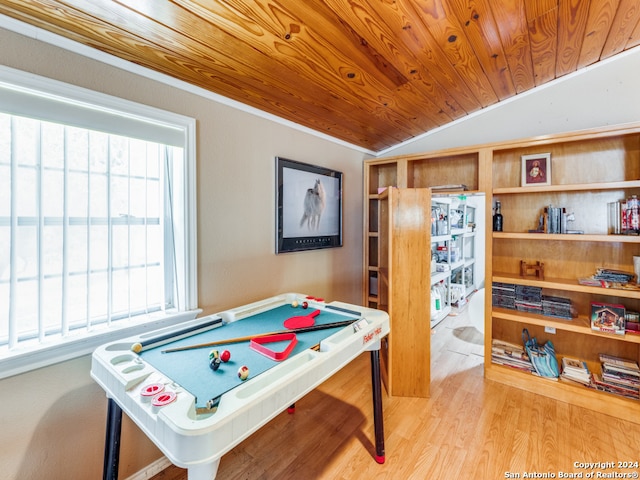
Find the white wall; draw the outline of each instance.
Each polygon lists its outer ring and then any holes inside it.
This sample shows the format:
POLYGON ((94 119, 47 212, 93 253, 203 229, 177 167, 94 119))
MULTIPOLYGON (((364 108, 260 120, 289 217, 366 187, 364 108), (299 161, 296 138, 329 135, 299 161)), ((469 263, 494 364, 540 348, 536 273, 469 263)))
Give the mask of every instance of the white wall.
POLYGON ((615 57, 561 78, 527 93, 523 93, 494 107, 490 107, 398 146, 379 153, 377 157, 383 157, 424 152, 454 147, 465 146, 558 133, 638 121, 640 117, 640 46, 615 57))

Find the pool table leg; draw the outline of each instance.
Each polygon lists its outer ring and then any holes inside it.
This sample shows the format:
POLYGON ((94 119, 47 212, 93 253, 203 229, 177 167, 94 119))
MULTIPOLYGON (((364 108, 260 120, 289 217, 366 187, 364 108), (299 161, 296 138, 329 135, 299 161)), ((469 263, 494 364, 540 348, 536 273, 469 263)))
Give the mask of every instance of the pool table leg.
POLYGON ((216 476, 220 461, 220 459, 218 459, 213 462, 208 463, 189 466, 187 470, 187 480, 214 480, 216 476))
POLYGON ((376 452, 375 459, 377 463, 382 464, 385 462, 384 438, 382 404, 382 394, 380 368, 380 357, 379 350, 371 350, 372 391, 373 395, 374 422, 375 434, 376 452))
POLYGON ((118 471, 119 455, 121 432, 122 416, 122 410, 113 399, 108 398, 108 406, 106 432, 103 474, 103 480, 117 480, 118 476, 118 471))

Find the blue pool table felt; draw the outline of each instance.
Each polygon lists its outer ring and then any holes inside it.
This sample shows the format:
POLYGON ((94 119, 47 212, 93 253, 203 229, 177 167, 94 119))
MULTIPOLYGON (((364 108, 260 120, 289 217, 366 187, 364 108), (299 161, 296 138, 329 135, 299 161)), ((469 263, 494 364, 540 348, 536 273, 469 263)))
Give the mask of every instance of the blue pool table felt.
MULTIPOLYGON (((217 346, 163 353, 167 349, 265 333, 285 330, 284 321, 293 316, 311 313, 313 309, 304 310, 300 307, 295 308, 290 305, 282 305, 261 313, 203 332, 169 343, 150 348, 140 353, 141 357, 169 379, 195 396, 197 409, 204 408, 209 400, 215 399, 244 382, 237 375, 239 367, 246 365, 249 369, 249 379, 253 378, 280 363, 250 348, 250 341, 217 346), (221 353, 227 349, 231 354, 231 361, 221 363, 219 368, 215 371, 209 367, 209 353, 214 349, 221 353)), ((298 342, 288 357, 293 356, 316 345, 343 327, 295 334, 298 342)), ((359 319, 357 311, 352 314, 323 309, 315 319, 315 325, 325 324, 352 319, 359 319)), ((266 345, 271 351, 279 352, 285 349, 290 341, 270 343, 266 345)))

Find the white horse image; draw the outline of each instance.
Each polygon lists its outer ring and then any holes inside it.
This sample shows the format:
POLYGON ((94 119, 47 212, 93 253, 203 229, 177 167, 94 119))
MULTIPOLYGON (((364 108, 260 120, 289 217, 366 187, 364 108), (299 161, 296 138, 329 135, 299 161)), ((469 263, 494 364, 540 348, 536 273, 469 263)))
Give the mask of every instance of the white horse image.
POLYGON ((319 227, 321 217, 326 205, 326 198, 324 188, 319 178, 315 182, 314 187, 307 189, 304 200, 304 212, 300 224, 302 228, 306 222, 308 230, 317 230, 319 227))

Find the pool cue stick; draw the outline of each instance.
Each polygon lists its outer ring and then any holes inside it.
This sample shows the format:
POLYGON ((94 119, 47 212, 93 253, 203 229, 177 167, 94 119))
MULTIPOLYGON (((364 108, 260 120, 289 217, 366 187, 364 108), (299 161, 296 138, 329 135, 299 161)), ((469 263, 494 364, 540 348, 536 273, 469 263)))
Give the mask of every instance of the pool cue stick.
POLYGON ((313 331, 342 327, 352 324, 359 319, 353 319, 349 320, 341 321, 336 322, 292 329, 284 330, 233 338, 198 344, 179 347, 170 348, 162 351, 162 353, 168 353, 215 346, 243 342, 259 337, 275 335, 287 333, 303 333, 313 331))

